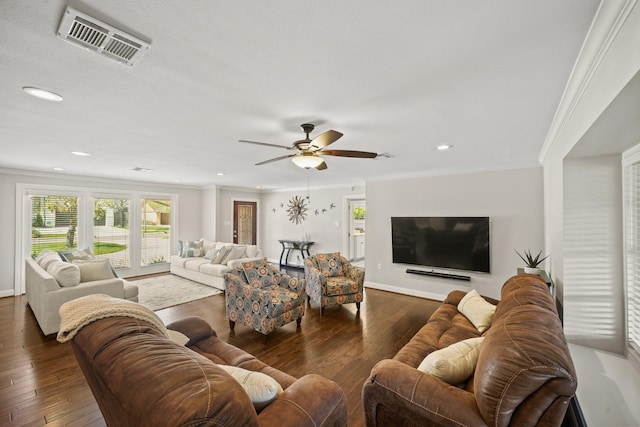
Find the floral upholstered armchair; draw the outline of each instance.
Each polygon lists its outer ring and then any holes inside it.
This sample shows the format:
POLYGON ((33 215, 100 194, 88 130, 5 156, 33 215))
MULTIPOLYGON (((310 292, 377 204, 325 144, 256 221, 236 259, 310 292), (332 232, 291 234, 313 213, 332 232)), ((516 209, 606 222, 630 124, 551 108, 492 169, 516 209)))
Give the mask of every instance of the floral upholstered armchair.
POLYGON ((363 286, 365 269, 351 265, 347 259, 337 252, 335 253, 319 254, 306 258, 304 267, 306 284, 306 291, 309 300, 319 305, 321 315, 325 307, 350 303, 355 303, 358 310, 363 299, 363 286))
POLYGON ((305 280, 283 274, 264 258, 262 260, 245 262, 238 267, 224 274, 226 306, 226 312, 229 319, 230 328, 233 332, 236 321, 266 335, 278 328, 295 320, 299 326, 305 311, 305 280))

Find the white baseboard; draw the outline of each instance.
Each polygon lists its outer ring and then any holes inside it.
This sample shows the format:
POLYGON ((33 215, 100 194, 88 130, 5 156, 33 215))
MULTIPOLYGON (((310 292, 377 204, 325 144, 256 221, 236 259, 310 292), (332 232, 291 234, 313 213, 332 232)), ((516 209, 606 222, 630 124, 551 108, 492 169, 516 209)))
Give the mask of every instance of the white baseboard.
POLYGON ((15 291, 12 289, 10 290, 6 290, 0 291, 0 298, 6 297, 13 296, 15 295, 15 291))
POLYGON ((439 294, 400 287, 389 285, 376 283, 368 281, 365 281, 364 286, 368 288, 380 290, 402 294, 412 296, 434 300, 438 301, 442 301, 445 299, 446 295, 439 294))

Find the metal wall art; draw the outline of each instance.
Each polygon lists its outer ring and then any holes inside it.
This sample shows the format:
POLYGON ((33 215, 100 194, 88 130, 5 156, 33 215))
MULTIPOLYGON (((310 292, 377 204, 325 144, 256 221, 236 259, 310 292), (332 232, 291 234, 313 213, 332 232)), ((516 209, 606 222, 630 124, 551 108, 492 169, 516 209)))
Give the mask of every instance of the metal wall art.
POLYGON ((295 196, 289 200, 286 211, 288 215, 291 222, 295 224, 299 224, 306 219, 307 205, 305 198, 297 196, 295 196))

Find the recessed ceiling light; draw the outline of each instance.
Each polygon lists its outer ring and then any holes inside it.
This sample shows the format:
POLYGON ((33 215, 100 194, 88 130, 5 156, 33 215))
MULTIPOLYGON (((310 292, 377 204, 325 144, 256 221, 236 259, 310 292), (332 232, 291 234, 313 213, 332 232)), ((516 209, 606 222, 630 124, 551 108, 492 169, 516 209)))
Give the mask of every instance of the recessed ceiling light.
POLYGON ((436 148, 441 151, 444 151, 449 149, 453 147, 452 145, 445 144, 441 144, 436 147, 436 148))
POLYGON ((57 94, 43 89, 32 87, 23 87, 22 89, 28 94, 41 99, 52 101, 62 101, 63 97, 57 94))
POLYGON ((259 185, 255 187, 258 189, 263 188, 259 185))
POLYGON ((217 175, 219 176, 223 176, 226 174, 222 172, 218 172, 217 175))
POLYGON ((174 183, 179 183, 182 181, 180 180, 174 180, 174 183))
POLYGON ((72 151, 71 154, 78 156, 90 156, 90 154, 85 152, 77 151, 72 151))
POLYGON ((64 169, 60 167, 53 167, 52 169, 56 171, 64 171, 64 169))

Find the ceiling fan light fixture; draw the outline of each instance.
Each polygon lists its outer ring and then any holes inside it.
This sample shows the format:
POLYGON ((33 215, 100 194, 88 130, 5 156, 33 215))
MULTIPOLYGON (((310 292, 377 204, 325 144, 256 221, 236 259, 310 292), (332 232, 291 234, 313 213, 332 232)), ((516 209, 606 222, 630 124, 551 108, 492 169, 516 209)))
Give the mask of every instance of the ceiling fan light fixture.
POLYGON ((305 152, 299 155, 292 157, 292 161, 299 167, 308 169, 309 168, 314 168, 320 165, 323 161, 323 159, 312 153, 305 152))

